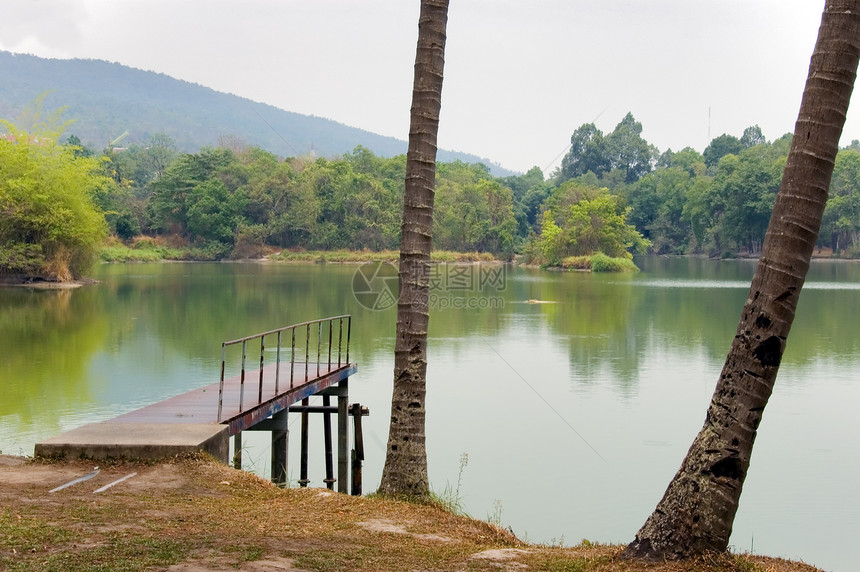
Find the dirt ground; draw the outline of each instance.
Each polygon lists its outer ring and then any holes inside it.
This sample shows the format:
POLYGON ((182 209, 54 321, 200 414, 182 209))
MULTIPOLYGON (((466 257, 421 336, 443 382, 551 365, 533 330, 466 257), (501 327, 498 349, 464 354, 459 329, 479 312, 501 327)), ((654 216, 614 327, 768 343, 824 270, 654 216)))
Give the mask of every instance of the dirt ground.
POLYGON ((247 472, 237 471, 203 457, 189 457, 156 464, 118 463, 100 467, 96 476, 55 492, 49 491, 96 470, 92 461, 48 462, 0 455, 0 570, 163 570, 191 572, 217 570, 443 570, 696 571, 814 571, 815 567, 757 556, 713 555, 690 562, 662 563, 621 562, 616 557, 622 547, 586 544, 574 548, 524 544, 503 528, 450 513, 434 506, 421 506, 373 497, 351 497, 320 489, 281 489, 247 472), (133 474, 101 492, 95 491, 133 474))

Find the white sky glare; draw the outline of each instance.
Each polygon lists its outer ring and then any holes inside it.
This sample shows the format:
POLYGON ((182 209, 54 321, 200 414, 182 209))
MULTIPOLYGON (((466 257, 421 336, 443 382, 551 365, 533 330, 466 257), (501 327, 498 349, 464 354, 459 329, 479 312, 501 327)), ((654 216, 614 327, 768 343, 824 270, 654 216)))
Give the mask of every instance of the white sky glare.
MULTIPOLYGON (((607 133, 630 111, 643 125, 643 136, 662 151, 690 146, 701 152, 711 138, 726 132, 739 137, 747 126, 758 124, 770 141, 793 129, 824 2, 821 0, 451 0, 439 147, 481 155, 512 170, 524 171, 536 165, 549 172, 557 165, 575 128, 592 121, 607 133)), ((45 57, 102 59, 165 74, 289 110, 328 118, 384 135, 407 139, 419 1, 411 0, 4 0, 0 34, 0 49, 45 57)), ((842 143, 860 138, 860 110, 848 116, 842 143)))

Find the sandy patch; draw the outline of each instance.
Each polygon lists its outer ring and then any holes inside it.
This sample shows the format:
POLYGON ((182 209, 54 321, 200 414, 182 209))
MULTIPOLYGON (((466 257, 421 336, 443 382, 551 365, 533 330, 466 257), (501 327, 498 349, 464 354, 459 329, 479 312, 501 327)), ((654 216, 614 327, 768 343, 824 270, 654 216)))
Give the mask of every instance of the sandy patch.
POLYGON ((237 570, 249 572, 261 572, 268 571, 289 570, 295 572, 305 572, 293 566, 293 560, 288 558, 270 557, 270 558, 243 563, 237 567, 235 563, 229 562, 225 559, 220 559, 213 561, 190 561, 177 564, 166 568, 170 572, 212 572, 226 570, 237 570))
POLYGON ((502 549, 496 549, 486 550, 472 555, 472 558, 478 559, 499 560, 509 560, 515 558, 520 555, 529 553, 529 551, 515 548, 504 548, 502 549))
POLYGON ((514 548, 503 548, 501 549, 492 549, 483 551, 472 555, 471 558, 481 560, 487 560, 493 562, 498 568, 506 570, 514 570, 527 569, 528 565, 515 561, 511 561, 521 555, 529 554, 530 551, 514 548))
POLYGON ((443 536, 432 534, 424 534, 411 532, 407 530, 402 526, 387 520, 375 519, 359 522, 358 521, 357 525, 372 532, 399 534, 409 535, 415 538, 428 541, 439 542, 451 542, 451 539, 443 536))

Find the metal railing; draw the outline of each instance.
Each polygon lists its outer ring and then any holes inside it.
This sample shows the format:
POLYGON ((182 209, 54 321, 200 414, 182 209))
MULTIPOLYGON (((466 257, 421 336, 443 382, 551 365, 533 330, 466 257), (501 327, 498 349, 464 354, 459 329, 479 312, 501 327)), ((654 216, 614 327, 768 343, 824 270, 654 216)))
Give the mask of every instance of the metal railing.
POLYGON ((287 346, 282 346, 283 334, 289 333, 290 368, 289 387, 294 388, 297 344, 296 332, 299 331, 299 350, 301 350, 301 328, 305 329, 304 358, 304 378, 302 383, 306 383, 310 380, 312 328, 316 330, 316 377, 320 376, 322 360, 327 352, 326 370, 331 370, 334 348, 334 323, 338 322, 336 346, 338 368, 349 363, 349 351, 351 328, 351 315, 341 315, 296 324, 222 343, 222 353, 217 422, 222 422, 223 399, 228 346, 241 345, 241 366, 240 379, 239 412, 243 412, 248 343, 259 338, 260 342, 259 376, 258 385, 258 405, 262 403, 266 344, 266 337, 276 336, 276 354, 274 387, 275 395, 279 394, 281 375, 282 349, 286 350, 287 346), (325 330, 324 324, 328 325, 328 342, 324 347, 323 342, 325 330), (346 335, 344 340, 344 321, 346 321, 346 335))

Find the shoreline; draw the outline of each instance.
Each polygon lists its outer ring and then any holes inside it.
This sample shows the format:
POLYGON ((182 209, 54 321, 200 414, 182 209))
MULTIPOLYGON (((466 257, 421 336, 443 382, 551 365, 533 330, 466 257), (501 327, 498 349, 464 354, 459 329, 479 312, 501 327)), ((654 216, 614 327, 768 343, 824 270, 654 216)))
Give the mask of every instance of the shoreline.
MULTIPOLYGON (((376 252, 370 251, 342 251, 303 251, 283 255, 283 251, 275 252, 260 258, 226 259, 208 261, 204 260, 163 258, 153 259, 100 260, 97 264, 202 263, 218 263, 227 264, 252 263, 272 265, 283 264, 333 264, 349 266, 357 266, 369 263, 387 263, 397 266, 399 262, 399 252, 389 251, 376 252)), ((511 260, 500 260, 487 253, 462 253, 446 251, 439 251, 439 255, 434 259, 431 254, 431 264, 445 264, 468 265, 482 264, 495 265, 514 265, 535 269, 541 269, 551 272, 591 272, 591 269, 557 266, 546 266, 518 261, 516 256, 511 260)), ((66 282, 48 280, 42 277, 35 277, 16 274, 0 275, 0 287, 28 288, 35 290, 57 290, 76 289, 84 286, 98 284, 98 280, 86 277, 66 282)), ((719 261, 757 261, 760 257, 752 255, 740 255, 730 258, 712 258, 702 254, 662 255, 649 254, 643 257, 659 257, 698 258, 719 261)), ((831 253, 818 252, 812 254, 811 263, 831 262, 836 263, 860 263, 860 258, 850 258, 834 257, 831 253)), ((129 252, 149 252, 130 249, 129 252)))
POLYGON ((31 277, 19 275, 10 275, 8 276, 0 276, 0 287, 28 288, 35 290, 58 290, 75 289, 89 285, 98 284, 99 280, 84 277, 76 280, 68 281, 53 281, 38 277, 31 277))

